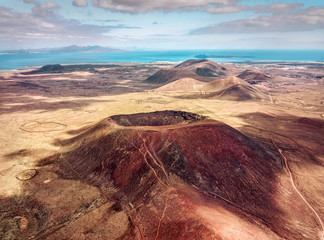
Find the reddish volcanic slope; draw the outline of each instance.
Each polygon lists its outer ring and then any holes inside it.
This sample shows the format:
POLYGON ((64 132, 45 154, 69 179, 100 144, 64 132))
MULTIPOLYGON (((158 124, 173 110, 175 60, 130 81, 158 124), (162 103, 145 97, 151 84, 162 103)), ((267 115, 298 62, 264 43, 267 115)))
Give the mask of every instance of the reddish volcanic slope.
POLYGON ((244 81, 238 78, 233 76, 233 77, 223 79, 219 79, 209 82, 203 82, 190 78, 183 78, 167 84, 161 87, 155 89, 154 91, 178 92, 182 92, 186 95, 197 98, 212 98, 224 100, 241 101, 256 100, 267 99, 267 96, 263 92, 244 81), (198 95, 194 92, 205 92, 205 95, 198 95))
POLYGON ((274 198, 277 173, 281 172, 281 163, 264 150, 256 143, 238 131, 225 124, 191 113, 175 111, 162 111, 164 112, 143 113, 128 115, 117 115, 103 120, 95 126, 66 143, 68 150, 57 160, 61 174, 67 178, 80 178, 103 189, 108 198, 115 199, 117 211, 127 211, 131 223, 129 232, 122 239, 250 239, 298 239, 299 233, 292 233, 292 230, 282 228, 282 217, 274 198))
POLYGON ((257 84, 262 82, 266 82, 271 79, 270 77, 264 74, 257 72, 256 72, 249 70, 245 70, 240 74, 236 77, 243 79, 249 83, 252 84, 257 84))
POLYGON ((225 100, 240 101, 257 100, 266 99, 266 95, 262 92, 256 88, 251 87, 253 86, 238 84, 230 87, 221 91, 214 93, 213 93, 209 96, 212 97, 219 99, 225 100))
POLYGON ((165 84, 184 78, 193 78, 200 81, 205 82, 213 81, 215 77, 225 77, 227 69, 220 65, 212 61, 204 59, 192 59, 184 62, 170 69, 162 69, 157 72, 153 75, 147 78, 144 82, 154 84, 165 84))

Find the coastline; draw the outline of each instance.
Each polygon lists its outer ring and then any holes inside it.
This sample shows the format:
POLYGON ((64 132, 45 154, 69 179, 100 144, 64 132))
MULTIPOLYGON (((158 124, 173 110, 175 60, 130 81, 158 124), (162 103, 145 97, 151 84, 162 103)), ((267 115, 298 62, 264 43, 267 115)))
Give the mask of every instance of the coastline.
MULTIPOLYGON (((234 62, 229 61, 227 62, 219 62, 215 61, 216 63, 227 65, 227 64, 239 66, 251 66, 255 65, 260 66, 289 66, 293 67, 302 66, 324 66, 324 62, 320 61, 256 61, 234 62)), ((158 65, 162 66, 175 65, 179 64, 183 61, 155 61, 151 62, 97 62, 93 62, 71 63, 56 63, 62 66, 86 66, 91 65, 91 67, 102 68, 106 66, 113 65, 142 65, 140 64, 147 65, 158 65)), ((42 65, 27 66, 22 68, 4 69, 0 69, 0 73, 10 73, 30 71, 38 69, 46 65, 55 65, 53 64, 46 64, 42 65)))
POLYGON ((177 63, 185 61, 189 59, 208 59, 220 63, 256 64, 276 64, 280 63, 297 64, 320 64, 324 62, 324 50, 274 50, 203 50, 176 50, 154 51, 155 50, 145 51, 115 52, 81 53, 72 53, 68 52, 54 53, 28 53, 0 55, 0 70, 23 69, 27 67, 43 66, 49 64, 97 64, 132 63, 136 64, 140 63, 167 64, 177 63))

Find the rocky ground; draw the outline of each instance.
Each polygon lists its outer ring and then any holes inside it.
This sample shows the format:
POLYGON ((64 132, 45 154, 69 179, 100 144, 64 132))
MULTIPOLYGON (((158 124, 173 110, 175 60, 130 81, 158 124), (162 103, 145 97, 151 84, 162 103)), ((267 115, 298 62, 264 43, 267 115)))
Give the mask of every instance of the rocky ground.
POLYGON ((323 239, 324 199, 324 150, 323 145, 324 139, 324 69, 322 64, 283 63, 239 64, 190 61, 178 66, 171 64, 118 64, 49 66, 39 69, 4 71, 0 73, 0 146, 2 150, 0 157, 0 239, 230 239, 323 239), (183 83, 201 82, 201 86, 190 91, 179 91, 178 86, 184 86, 180 79, 195 79, 183 83), (240 79, 231 85, 217 83, 234 76, 240 79), (252 90, 262 93, 260 98, 246 98, 252 90), (217 85, 217 91, 204 88, 212 83, 217 85), (177 86, 175 90, 165 85, 177 86), (169 91, 160 91, 162 86, 169 91))

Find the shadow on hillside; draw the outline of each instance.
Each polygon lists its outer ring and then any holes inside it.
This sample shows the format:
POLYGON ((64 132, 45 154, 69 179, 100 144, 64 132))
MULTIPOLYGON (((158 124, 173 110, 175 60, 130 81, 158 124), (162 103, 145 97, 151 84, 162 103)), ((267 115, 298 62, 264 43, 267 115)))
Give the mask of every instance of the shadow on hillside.
POLYGON ((51 102, 43 98, 41 99, 36 99, 31 97, 21 96, 17 96, 13 97, 4 97, 1 99, 0 110, 0 114, 3 114, 17 112, 39 111, 48 112, 62 109, 66 109, 77 110, 82 108, 88 106, 93 103, 100 102, 105 103, 109 102, 113 102, 115 100, 81 100, 83 99, 75 100, 70 100, 51 102))
POLYGON ((246 124, 246 125, 238 129, 247 135, 255 139, 259 142, 263 142, 269 146, 273 145, 272 138, 278 145, 279 143, 281 149, 285 151, 289 151, 299 155, 303 156, 303 161, 324 166, 324 163, 320 161, 314 156, 324 154, 324 145, 323 147, 324 137, 323 133, 324 127, 324 120, 311 118, 288 115, 277 116, 264 113, 251 113, 247 114, 238 115, 246 124))

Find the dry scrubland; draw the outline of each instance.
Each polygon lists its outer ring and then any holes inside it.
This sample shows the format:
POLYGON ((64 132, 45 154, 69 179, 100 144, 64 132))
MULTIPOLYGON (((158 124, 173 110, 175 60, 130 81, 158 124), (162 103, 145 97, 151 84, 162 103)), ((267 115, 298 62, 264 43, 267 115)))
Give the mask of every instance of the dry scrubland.
POLYGON ((25 70, 0 72, 0 122, 1 126, 0 139, 1 154, 0 159, 0 239, 212 239, 241 240, 280 239, 303 240, 324 239, 324 189, 324 69, 322 64, 218 64, 205 60, 190 60, 178 65, 166 64, 135 64, 55 65, 25 70))

